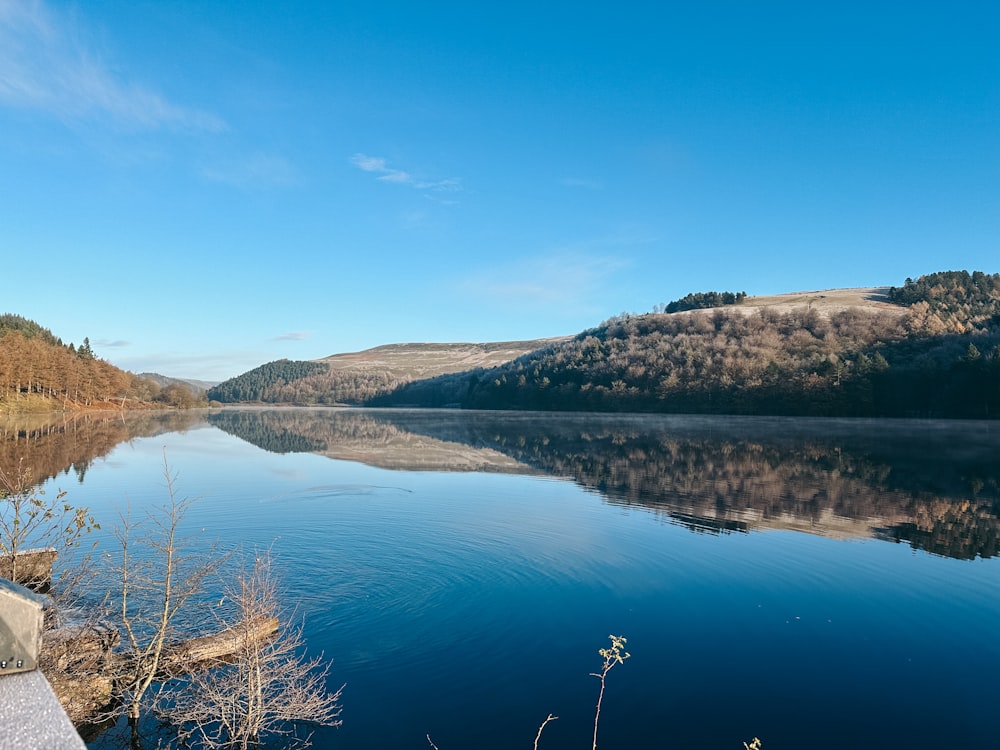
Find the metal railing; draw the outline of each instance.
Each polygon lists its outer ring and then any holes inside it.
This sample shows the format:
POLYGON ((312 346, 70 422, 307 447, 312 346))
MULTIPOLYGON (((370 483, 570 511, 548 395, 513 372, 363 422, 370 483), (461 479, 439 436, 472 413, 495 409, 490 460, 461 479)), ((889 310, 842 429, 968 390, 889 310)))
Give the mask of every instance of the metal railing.
POLYGON ((0 750, 85 750, 85 745, 63 709, 44 675, 38 668, 42 641, 44 597, 18 584, 0 578, 0 750))

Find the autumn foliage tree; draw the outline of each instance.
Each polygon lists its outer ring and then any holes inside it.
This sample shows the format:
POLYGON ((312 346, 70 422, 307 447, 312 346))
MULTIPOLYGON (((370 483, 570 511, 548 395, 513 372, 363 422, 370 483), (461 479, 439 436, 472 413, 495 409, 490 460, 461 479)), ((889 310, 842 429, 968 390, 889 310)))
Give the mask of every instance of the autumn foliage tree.
POLYGON ((71 344, 66 345, 49 331, 34 322, 13 314, 0 315, 0 403, 14 404, 34 397, 56 401, 63 405, 76 404, 91 406, 101 402, 123 406, 141 390, 141 379, 106 362, 95 355, 87 338, 78 349, 71 344))

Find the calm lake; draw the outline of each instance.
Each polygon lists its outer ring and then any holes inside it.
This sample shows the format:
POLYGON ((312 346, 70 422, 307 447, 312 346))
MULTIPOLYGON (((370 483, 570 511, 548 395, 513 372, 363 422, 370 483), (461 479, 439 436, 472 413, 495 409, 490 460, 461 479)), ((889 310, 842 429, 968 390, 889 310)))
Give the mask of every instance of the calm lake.
POLYGON ((540 722, 554 714, 539 743, 542 750, 590 747, 599 681, 593 677, 610 634, 625 635, 632 657, 610 673, 600 721, 600 748, 737 748, 758 735, 766 748, 995 748, 1000 640, 1000 423, 297 409, 226 409, 214 413, 105 415, 0 422, 4 466, 23 456, 50 489, 68 490, 67 502, 88 506, 107 531, 128 502, 134 512, 165 503, 164 453, 181 496, 198 498, 186 518, 189 534, 227 549, 272 547, 288 602, 304 620, 309 649, 333 658, 332 689, 346 682, 342 728, 316 732, 315 747, 345 750, 428 747, 427 734, 440 750, 530 749, 540 722))

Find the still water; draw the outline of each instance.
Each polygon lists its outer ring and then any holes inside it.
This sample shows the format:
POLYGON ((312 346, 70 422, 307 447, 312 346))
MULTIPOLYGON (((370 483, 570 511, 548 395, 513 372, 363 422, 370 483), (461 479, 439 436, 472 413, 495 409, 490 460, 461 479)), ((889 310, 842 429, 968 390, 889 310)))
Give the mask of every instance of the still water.
POLYGON ((314 735, 318 749, 428 748, 427 734, 440 750, 530 748, 541 720, 554 713, 538 747, 544 750, 590 747, 598 682, 593 676, 609 634, 625 634, 632 657, 610 673, 599 725, 601 748, 736 748, 758 735, 766 748, 995 748, 1000 641, 1000 424, 296 409, 226 410, 215 413, 92 417, 2 427, 4 461, 28 454, 48 487, 69 490, 67 501, 88 506, 107 531, 127 504, 133 511, 165 503, 164 455, 181 496, 197 498, 186 519, 190 536, 231 549, 272 548, 288 603, 304 621, 309 650, 333 658, 331 689, 345 682, 343 726, 314 735))

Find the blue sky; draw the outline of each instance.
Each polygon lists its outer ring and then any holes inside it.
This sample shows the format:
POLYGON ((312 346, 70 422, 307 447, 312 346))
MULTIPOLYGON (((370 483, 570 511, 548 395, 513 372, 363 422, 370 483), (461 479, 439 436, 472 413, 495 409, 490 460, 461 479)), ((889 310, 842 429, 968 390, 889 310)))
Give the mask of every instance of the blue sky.
POLYGON ((96 0, 78 3, 0 0, 0 254, 6 310, 34 319, 68 342, 89 337, 97 354, 125 369, 220 381, 274 358, 308 359, 395 342, 516 340, 576 333, 622 311, 643 312, 692 291, 729 290, 755 294, 901 283, 907 277, 949 268, 1000 272, 1000 12, 993 3, 387 2, 251 2, 96 0))

